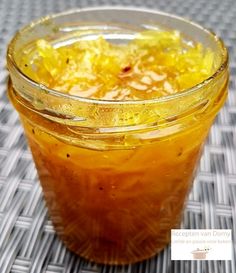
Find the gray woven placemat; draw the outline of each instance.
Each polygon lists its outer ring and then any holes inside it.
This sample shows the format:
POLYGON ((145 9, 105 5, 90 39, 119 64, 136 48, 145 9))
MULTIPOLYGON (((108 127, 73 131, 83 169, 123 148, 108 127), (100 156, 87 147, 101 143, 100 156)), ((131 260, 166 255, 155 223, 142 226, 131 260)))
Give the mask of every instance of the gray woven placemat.
POLYGON ((236 14, 236 0, 218 0, 165 0, 161 1, 147 0, 145 6, 177 14, 190 18, 212 29, 223 38, 229 49, 231 57, 231 75, 229 95, 226 105, 219 115, 212 129, 200 164, 200 168, 185 212, 182 226, 186 228, 207 228, 232 229, 234 244, 233 261, 215 261, 171 262, 169 246, 158 256, 139 264, 121 267, 98 266, 79 258, 67 250, 56 236, 48 216, 35 169, 16 113, 8 102, 6 95, 6 82, 8 73, 5 68, 5 57, 6 45, 13 34, 20 26, 39 16, 76 7, 110 5, 127 5, 144 6, 143 0, 107 0, 102 1, 48 0, 35 1, 27 0, 0 0, 0 273, 35 273, 39 272, 52 273, 168 273, 236 273, 236 267, 236 243, 235 239, 236 235, 236 14))

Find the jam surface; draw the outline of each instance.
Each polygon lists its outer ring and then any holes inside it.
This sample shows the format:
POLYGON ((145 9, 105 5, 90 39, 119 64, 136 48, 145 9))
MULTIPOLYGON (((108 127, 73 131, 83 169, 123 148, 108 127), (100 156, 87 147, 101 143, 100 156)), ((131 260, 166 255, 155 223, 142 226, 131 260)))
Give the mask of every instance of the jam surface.
POLYGON ((114 100, 138 100, 158 98, 180 92, 197 84, 209 77, 213 69, 213 62, 214 54, 208 49, 204 49, 200 43, 185 40, 178 31, 169 31, 147 30, 135 35, 134 39, 125 44, 117 44, 109 42, 102 36, 89 40, 82 39, 65 46, 56 47, 45 40, 37 40, 34 54, 26 55, 20 67, 26 75, 38 82, 42 83, 48 87, 62 92, 77 96, 97 99, 114 100))

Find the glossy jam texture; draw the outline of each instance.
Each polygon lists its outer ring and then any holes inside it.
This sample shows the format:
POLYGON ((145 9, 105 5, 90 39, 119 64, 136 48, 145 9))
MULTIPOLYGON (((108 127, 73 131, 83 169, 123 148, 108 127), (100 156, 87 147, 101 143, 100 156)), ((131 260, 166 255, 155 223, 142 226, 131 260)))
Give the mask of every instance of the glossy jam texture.
MULTIPOLYGON (((175 116, 170 118, 164 125, 157 122, 156 127, 146 130, 125 131, 115 132, 118 127, 115 123, 113 133, 106 132, 97 127, 95 132, 90 127, 88 131, 77 122, 75 127, 59 122, 52 117, 47 118, 48 112, 40 114, 31 110, 13 87, 9 84, 9 96, 19 113, 32 151, 51 217, 57 232, 69 248, 78 254, 95 262, 113 264, 128 264, 146 259, 161 251, 170 241, 170 230, 179 226, 185 199, 191 186, 195 171, 207 133, 214 117, 224 99, 225 87, 221 86, 220 97, 215 107, 203 108, 198 116, 191 112, 182 118, 175 116)), ((120 45, 107 42, 103 37, 95 40, 82 40, 67 46, 57 48, 44 40, 37 41, 37 49, 30 54, 22 54, 21 68, 27 76, 51 88, 67 93, 84 97, 114 100, 133 100, 157 98, 179 92, 204 80, 213 70, 213 52, 203 48, 201 44, 185 41, 178 32, 146 31, 137 35, 135 39, 127 44, 120 45)), ((146 109, 143 116, 144 125, 149 114, 149 103, 143 103, 141 110, 146 109)), ((108 114, 113 117, 119 109, 110 107, 108 114)), ((93 110, 92 106, 87 110, 96 117, 93 110)), ((104 116, 107 109, 104 105, 104 116)), ((160 118, 157 114, 156 121, 160 118)))
POLYGON ((200 43, 195 43, 191 41, 187 41, 176 31, 167 31, 147 30, 136 35, 134 39, 128 43, 124 44, 116 44, 109 42, 102 36, 92 40, 80 40, 66 46, 56 47, 45 40, 38 40, 36 44, 36 49, 34 54, 26 54, 21 64, 21 68, 25 74, 36 81, 44 84, 48 87, 62 92, 83 97, 111 100, 129 100, 152 99, 180 92, 201 82, 211 74, 213 69, 213 53, 208 49, 204 49, 200 43))
MULTIPOLYGON (((34 115, 22 115, 22 119, 34 158, 51 217, 57 232, 63 240, 69 249, 90 260, 101 263, 112 264, 126 264, 141 261, 150 257, 161 251, 170 242, 170 229, 179 227, 185 199, 191 186, 197 164, 208 129, 208 120, 195 128, 184 133, 164 138, 158 141, 144 139, 141 146, 135 146, 131 141, 127 144, 126 149, 122 149, 122 144, 119 139, 114 136, 110 136, 108 142, 114 142, 121 147, 116 150, 108 149, 102 150, 100 146, 104 146, 106 142, 100 139, 97 144, 97 150, 72 145, 59 140, 52 136, 53 132, 48 133, 37 125, 48 126, 34 115)), ((52 129, 61 134, 60 129, 52 122, 52 129)), ((87 145, 94 141, 91 135, 91 139, 87 138, 87 145)))

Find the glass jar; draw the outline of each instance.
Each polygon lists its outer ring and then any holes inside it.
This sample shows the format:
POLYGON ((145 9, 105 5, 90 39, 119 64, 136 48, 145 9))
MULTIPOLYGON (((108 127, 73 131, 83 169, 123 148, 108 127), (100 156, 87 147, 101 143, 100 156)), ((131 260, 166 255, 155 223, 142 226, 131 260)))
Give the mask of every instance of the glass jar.
POLYGON ((52 221, 58 234, 69 249, 90 260, 101 263, 114 264, 126 264, 143 260, 159 252, 168 244, 170 237, 170 230, 179 226, 185 201, 191 186, 204 143, 213 120, 225 101, 227 95, 228 73, 228 55, 222 41, 212 33, 196 24, 168 14, 140 9, 120 8, 93 8, 72 11, 46 17, 32 23, 21 30, 15 35, 8 48, 7 61, 10 77, 8 92, 9 98, 19 114, 31 149, 52 221), (58 46, 68 44, 76 40, 79 32, 83 34, 85 38, 101 34, 114 42, 124 42, 132 38, 138 30, 158 28, 165 29, 177 29, 186 37, 199 42, 215 53, 214 64, 216 72, 203 82, 183 92, 153 100, 131 101, 109 101, 84 98, 61 93, 50 89, 24 75, 19 66, 25 54, 31 54, 36 40, 42 38, 58 46))

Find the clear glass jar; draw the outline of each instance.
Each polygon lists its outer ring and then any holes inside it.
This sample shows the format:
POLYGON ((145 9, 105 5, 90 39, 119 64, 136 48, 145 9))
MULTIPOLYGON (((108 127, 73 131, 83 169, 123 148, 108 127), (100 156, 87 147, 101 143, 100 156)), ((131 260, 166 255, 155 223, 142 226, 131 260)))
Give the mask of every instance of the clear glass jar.
POLYGON ((69 249, 84 257, 97 262, 111 264, 125 264, 143 260, 161 251, 169 242, 171 229, 178 227, 186 198, 190 189, 202 148, 212 122, 226 99, 228 79, 228 55, 222 41, 212 33, 196 24, 168 14, 140 9, 118 8, 94 8, 78 10, 46 17, 34 22, 18 32, 11 42, 8 49, 7 60, 10 77, 8 93, 10 99, 20 116, 35 162, 51 218, 57 232, 69 249), (215 54, 214 65, 217 71, 203 82, 183 92, 158 99, 138 101, 110 101, 90 99, 59 93, 33 81, 20 71, 19 66, 23 56, 30 53, 36 40, 42 38, 57 44, 74 42, 80 30, 85 30, 85 35, 98 34, 104 34, 106 38, 120 42, 131 39, 136 32, 144 29, 157 27, 165 29, 177 29, 190 39, 199 41, 206 47, 211 48, 215 54))

